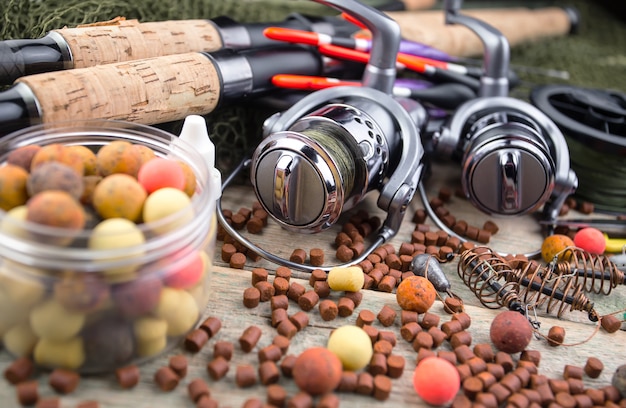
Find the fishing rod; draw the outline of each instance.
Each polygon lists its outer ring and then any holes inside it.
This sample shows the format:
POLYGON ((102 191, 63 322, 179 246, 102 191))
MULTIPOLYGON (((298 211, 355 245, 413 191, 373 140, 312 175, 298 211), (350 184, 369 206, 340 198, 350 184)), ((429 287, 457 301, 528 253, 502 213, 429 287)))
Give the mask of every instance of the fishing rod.
POLYGON ((180 120, 190 114, 205 115, 223 105, 234 101, 241 102, 260 96, 275 88, 270 81, 273 76, 282 73, 308 75, 319 75, 327 73, 328 69, 336 69, 336 64, 324 58, 315 50, 309 47, 289 45, 285 46, 244 50, 223 49, 212 53, 197 52, 157 57, 77 69, 32 75, 19 78, 12 87, 0 94, 0 136, 22 128, 36 124, 72 120, 103 119, 123 120, 148 125, 180 120))
POLYGON ((98 65, 191 52, 211 52, 226 48, 242 50, 277 45, 277 42, 263 35, 263 30, 270 26, 308 30, 329 35, 349 36, 358 28, 341 18, 331 17, 313 17, 294 13, 282 21, 269 23, 239 23, 228 17, 222 16, 213 19, 175 20, 152 22, 142 22, 120 18, 105 22, 52 30, 39 39, 12 39, 0 41, 0 85, 11 85, 18 77, 47 72, 90 67, 98 65))

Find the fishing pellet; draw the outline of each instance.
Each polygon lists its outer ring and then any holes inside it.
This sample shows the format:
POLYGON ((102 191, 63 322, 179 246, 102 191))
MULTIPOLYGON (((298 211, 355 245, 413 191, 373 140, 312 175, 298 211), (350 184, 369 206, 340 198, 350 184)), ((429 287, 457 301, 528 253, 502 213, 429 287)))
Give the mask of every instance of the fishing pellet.
POLYGON ((461 345, 466 345, 470 346, 472 341, 472 337, 470 333, 470 332, 463 330, 461 331, 453 334, 450 337, 449 341, 452 348, 455 348, 461 345))
POLYGON ((258 358, 259 362, 272 361, 276 362, 282 358, 283 353, 280 347, 274 344, 269 345, 264 347, 258 351, 258 358))
POLYGON ((324 280, 325 281, 316 281, 313 287, 313 289, 320 299, 326 298, 330 296, 331 290, 331 289, 328 282, 324 280))
POLYGON ((447 338, 447 334, 440 329, 439 327, 435 326, 428 328, 428 333, 432 336, 433 340, 433 347, 439 347, 447 338))
POLYGON ((412 343, 412 346, 415 351, 418 351, 423 348, 426 349, 433 349, 433 338, 428 332, 422 331, 416 334, 416 336, 412 343))
POLYGON ((245 265, 247 259, 245 254, 240 252, 236 252, 230 257, 229 262, 229 266, 234 269, 242 269, 246 266, 245 265))
MULTIPOLYGON (((287 398, 287 392, 284 387, 278 384, 271 384, 266 388, 267 394, 267 403, 273 406, 280 407, 284 406, 287 398)), ((261 408, 261 406, 258 407, 261 408)))
POLYGON ((386 356, 380 353, 373 353, 372 357, 367 367, 368 372, 374 376, 379 375, 385 375, 387 371, 387 363, 386 356))
POLYGON ((61 402, 60 398, 56 397, 46 397, 48 398, 43 398, 38 400, 35 406, 35 408, 60 408, 61 404, 61 402))
POLYGON ((118 384, 121 388, 125 389, 129 389, 135 387, 138 383, 140 379, 140 371, 137 365, 129 365, 122 367, 118 368, 115 372, 115 377, 118 384))
POLYGON ((288 320, 288 316, 287 309, 279 308, 272 310, 271 315, 271 323, 272 327, 276 328, 282 321, 286 319, 288 320))
POLYGON ((604 369, 604 365, 601 360, 595 357, 589 357, 585 363, 584 370, 585 374, 591 378, 598 378, 604 369))
POLYGON ((280 308, 284 309, 288 309, 289 304, 289 300, 286 294, 278 295, 275 294, 270 300, 270 306, 272 310, 274 310, 280 308))
POLYGON ((294 325, 297 329, 299 331, 303 330, 304 328, 308 326, 309 322, 309 318, 308 314, 303 311, 299 311, 288 317, 290 318, 289 319, 294 325))
POLYGON ((276 276, 273 281, 274 290, 275 296, 278 295, 286 295, 289 289, 289 281, 286 277, 276 276))
POLYGON ((373 396, 376 400, 383 401, 388 399, 391 393, 392 389, 392 383, 389 377, 383 374, 379 374, 374 376, 373 383, 373 396))
POLYGON ((565 336, 565 330, 563 327, 557 326, 553 326, 549 329, 547 337, 548 343, 551 346, 555 346, 555 347, 560 345, 563 344, 565 336))
POLYGON ((388 305, 384 305, 376 316, 378 320, 384 327, 388 327, 393 325, 395 321, 397 314, 395 310, 388 305))
MULTIPOLYGON (((298 333, 298 329, 297 328, 292 321, 288 318, 283 320, 277 325, 276 329, 278 333, 279 334, 291 339, 298 333)), ((282 310, 284 309, 279 309, 282 310)))
POLYGON ((235 376, 235 381, 238 387, 243 388, 251 387, 257 383, 257 377, 254 366, 247 364, 241 364, 237 366, 235 376))
POLYGON ((436 354, 436 356, 447 361, 456 366, 458 362, 457 357, 454 351, 448 350, 438 350, 436 354))
POLYGON ((319 304, 319 311, 321 318, 325 321, 329 321, 334 320, 338 316, 339 310, 337 304, 334 300, 328 299, 323 299, 319 304))
POLYGON ((313 397, 309 394, 303 391, 300 391, 288 399, 287 406, 291 408, 309 408, 313 406, 313 397))
POLYGON ((4 374, 5 379, 10 383, 14 385, 27 380, 34 372, 34 363, 30 358, 26 357, 20 357, 16 359, 5 369, 4 374))
POLYGON ((195 378, 188 384, 187 388, 188 394, 191 400, 196 404, 200 398, 204 396, 211 397, 210 390, 207 383, 203 379, 199 378, 195 378))
MULTIPOLYGON (((394 346, 390 341, 382 339, 378 339, 373 345, 373 349, 374 353, 377 353, 382 354, 386 356, 390 355, 393 350, 394 346)), ((379 334, 380 336, 380 331, 379 334)))
POLYGON ((570 364, 566 364, 563 369, 563 378, 567 380, 568 379, 573 378, 578 379, 582 379, 583 377, 584 371, 582 367, 576 366, 570 364))
POLYGON ((281 371, 281 372, 285 377, 290 378, 292 377, 292 371, 297 357, 295 355, 291 354, 290 355, 286 355, 281 361, 279 366, 281 371))
POLYGON ((434 313, 432 313, 427 311, 420 315, 421 319, 419 320, 419 324, 423 329, 428 330, 432 327, 436 327, 439 326, 440 320, 440 316, 434 313))
POLYGON ((304 286, 297 282, 290 282, 289 288, 287 292, 287 295, 289 299, 293 301, 298 302, 300 296, 301 296, 306 292, 306 288, 304 286))
POLYGON ((457 347, 453 350, 457 357, 457 360, 461 363, 466 363, 472 358, 476 357, 472 350, 469 346, 465 345, 460 345, 462 346, 457 347))
POLYGON ((338 313, 340 317, 347 317, 352 315, 354 311, 355 307, 355 303, 354 302, 351 298, 344 296, 339 299, 337 304, 338 308, 338 313))
POLYGON ((228 360, 221 356, 215 356, 207 365, 207 371, 209 375, 214 381, 218 381, 226 375, 230 368, 228 360))
POLYGON ((541 355, 540 351, 536 350, 528 350, 528 349, 521 352, 519 360, 522 361, 529 361, 536 365, 538 367, 540 363, 541 359, 541 355))
POLYGON ((57 392, 61 394, 68 394, 74 391, 77 387, 80 382, 80 378, 79 374, 73 371, 64 369, 54 369, 50 374, 48 381, 49 385, 57 392))
POLYGON ((309 252, 309 261, 312 266, 321 266, 323 265, 325 261, 325 257, 324 250, 320 248, 312 248, 309 252))
POLYGON ((214 343, 213 350, 213 358, 219 357, 223 357, 225 360, 230 361, 233 355, 234 351, 234 346, 233 342, 221 340, 223 341, 218 341, 214 343))
POLYGON ((180 354, 169 357, 169 366, 181 379, 185 377, 187 373, 188 367, 188 362, 187 357, 181 354, 180 354))
POLYGON ((484 387, 482 382, 475 376, 471 376, 466 378, 462 382, 461 387, 465 395, 472 400, 475 400, 477 394, 483 391, 484 387))
POLYGON ((371 396, 374 389, 374 379, 372 375, 366 371, 363 371, 358 374, 357 382, 357 386, 355 392, 358 394, 365 395, 369 396, 370 394, 371 396))
POLYGON ((251 285, 254 286, 259 282, 262 281, 266 281, 268 280, 269 272, 264 268, 255 268, 252 270, 251 281, 251 285))
POLYGON ((219 404, 218 401, 208 396, 204 395, 205 396, 200 397, 196 404, 196 408, 218 408, 219 404))
POLYGON ((168 366, 163 366, 158 369, 154 375, 154 380, 157 386, 163 391, 171 391, 176 388, 179 383, 180 379, 178 375, 168 366))
POLYGON ((259 281, 261 282, 257 282, 254 286, 259 291, 260 295, 259 301, 262 302, 266 302, 270 300, 272 296, 274 296, 276 291, 274 286, 273 285, 273 284, 268 281, 259 281))
POLYGON ((258 368, 258 374, 261 384, 265 385, 265 386, 276 383, 280 377, 280 372, 278 367, 275 361, 271 360, 267 360, 262 362, 261 362, 258 368))
POLYGON ((199 352, 209 340, 209 337, 207 332, 199 328, 197 328, 188 333, 185 338, 183 344, 185 350, 195 353, 199 352))
POLYGON ((490 362, 494 361, 495 353, 490 343, 481 343, 474 345, 473 350, 474 354, 478 357, 482 359, 486 362, 490 362))
POLYGON ((261 337, 262 333, 261 329, 258 326, 252 325, 247 327, 239 338, 239 344, 241 349, 246 353, 251 352, 258 342, 261 337))

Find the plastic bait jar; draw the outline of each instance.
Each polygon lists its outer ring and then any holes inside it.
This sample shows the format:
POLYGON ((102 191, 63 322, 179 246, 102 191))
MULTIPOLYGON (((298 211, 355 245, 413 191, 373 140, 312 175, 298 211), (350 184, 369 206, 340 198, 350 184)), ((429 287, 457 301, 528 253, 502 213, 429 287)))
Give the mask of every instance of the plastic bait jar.
POLYGON ((7 158, 11 152, 23 146, 83 145, 95 153, 114 141, 124 141, 152 150, 154 156, 177 160, 188 165, 194 174, 195 188, 189 195, 189 204, 155 221, 148 222, 114 219, 121 227, 104 229, 97 234, 98 245, 93 245, 98 224, 112 219, 102 220, 89 204, 82 204, 87 220, 85 228, 71 229, 34 222, 22 215, 26 209, 0 210, 0 338, 6 350, 14 356, 30 356, 41 368, 65 368, 84 373, 108 373, 124 365, 140 363, 161 354, 175 345, 196 325, 207 304, 217 225, 215 206, 221 188, 212 175, 214 159, 208 160, 199 153, 199 148, 170 133, 147 126, 117 121, 89 121, 40 125, 12 133, 0 140, 0 167, 7 166, 7 158))

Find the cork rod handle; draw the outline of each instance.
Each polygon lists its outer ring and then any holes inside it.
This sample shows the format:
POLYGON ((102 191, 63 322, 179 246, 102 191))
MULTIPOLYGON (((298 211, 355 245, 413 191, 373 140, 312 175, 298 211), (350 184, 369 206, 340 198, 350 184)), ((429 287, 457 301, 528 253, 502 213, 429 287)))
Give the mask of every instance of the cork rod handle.
POLYGON ((210 20, 178 20, 140 23, 136 20, 114 20, 113 24, 98 24, 53 30, 64 38, 71 51, 74 68, 83 68, 97 65, 155 57, 159 56, 204 51, 210 52, 223 48, 222 40, 216 27, 210 20))
POLYGON ((15 83, 25 83, 33 93, 39 104, 41 119, 44 123, 56 121, 83 119, 112 119, 132 121, 137 123, 150 124, 179 120, 190 114, 206 115, 216 109, 221 93, 221 82, 219 73, 212 60, 202 53, 186 53, 64 71, 27 76, 19 79, 15 83))
MULTIPOLYGON (((535 41, 546 38, 566 35, 571 31, 573 23, 571 13, 560 7, 545 7, 536 9, 522 8, 488 9, 463 10, 463 14, 477 18, 489 24, 501 32, 507 39, 512 47, 522 43, 535 41)), ((483 45, 478 37, 466 27, 458 25, 446 25, 444 12, 439 10, 429 10, 416 12, 388 12, 387 14, 400 25, 402 34, 406 39, 427 44, 455 56, 464 57, 470 57, 482 55, 483 51, 483 45)))

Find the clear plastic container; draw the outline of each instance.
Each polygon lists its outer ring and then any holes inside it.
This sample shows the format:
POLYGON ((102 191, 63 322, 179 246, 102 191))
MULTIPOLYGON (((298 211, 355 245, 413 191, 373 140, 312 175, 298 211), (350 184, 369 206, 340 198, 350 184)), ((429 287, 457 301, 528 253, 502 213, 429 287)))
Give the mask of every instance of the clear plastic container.
POLYGON ((21 146, 58 144, 86 146, 94 152, 113 141, 122 140, 150 148, 157 156, 172 158, 186 163, 193 171, 196 180, 195 193, 186 207, 160 220, 148 223, 134 222, 133 231, 122 229, 115 233, 105 233, 104 239, 128 243, 117 248, 95 249, 89 243, 93 233, 93 228, 72 230, 29 222, 12 211, 0 211, 0 337, 6 350, 15 356, 31 356, 39 366, 47 368, 63 367, 85 373, 106 373, 125 365, 141 362, 159 355, 180 341, 197 323, 207 303, 216 232, 215 203, 220 190, 212 174, 212 162, 199 154, 197 149, 174 135, 152 127, 116 121, 92 121, 81 123, 36 126, 12 134, 0 140, 0 166, 4 166, 10 152, 21 146), (141 240, 135 240, 139 231, 141 240))

